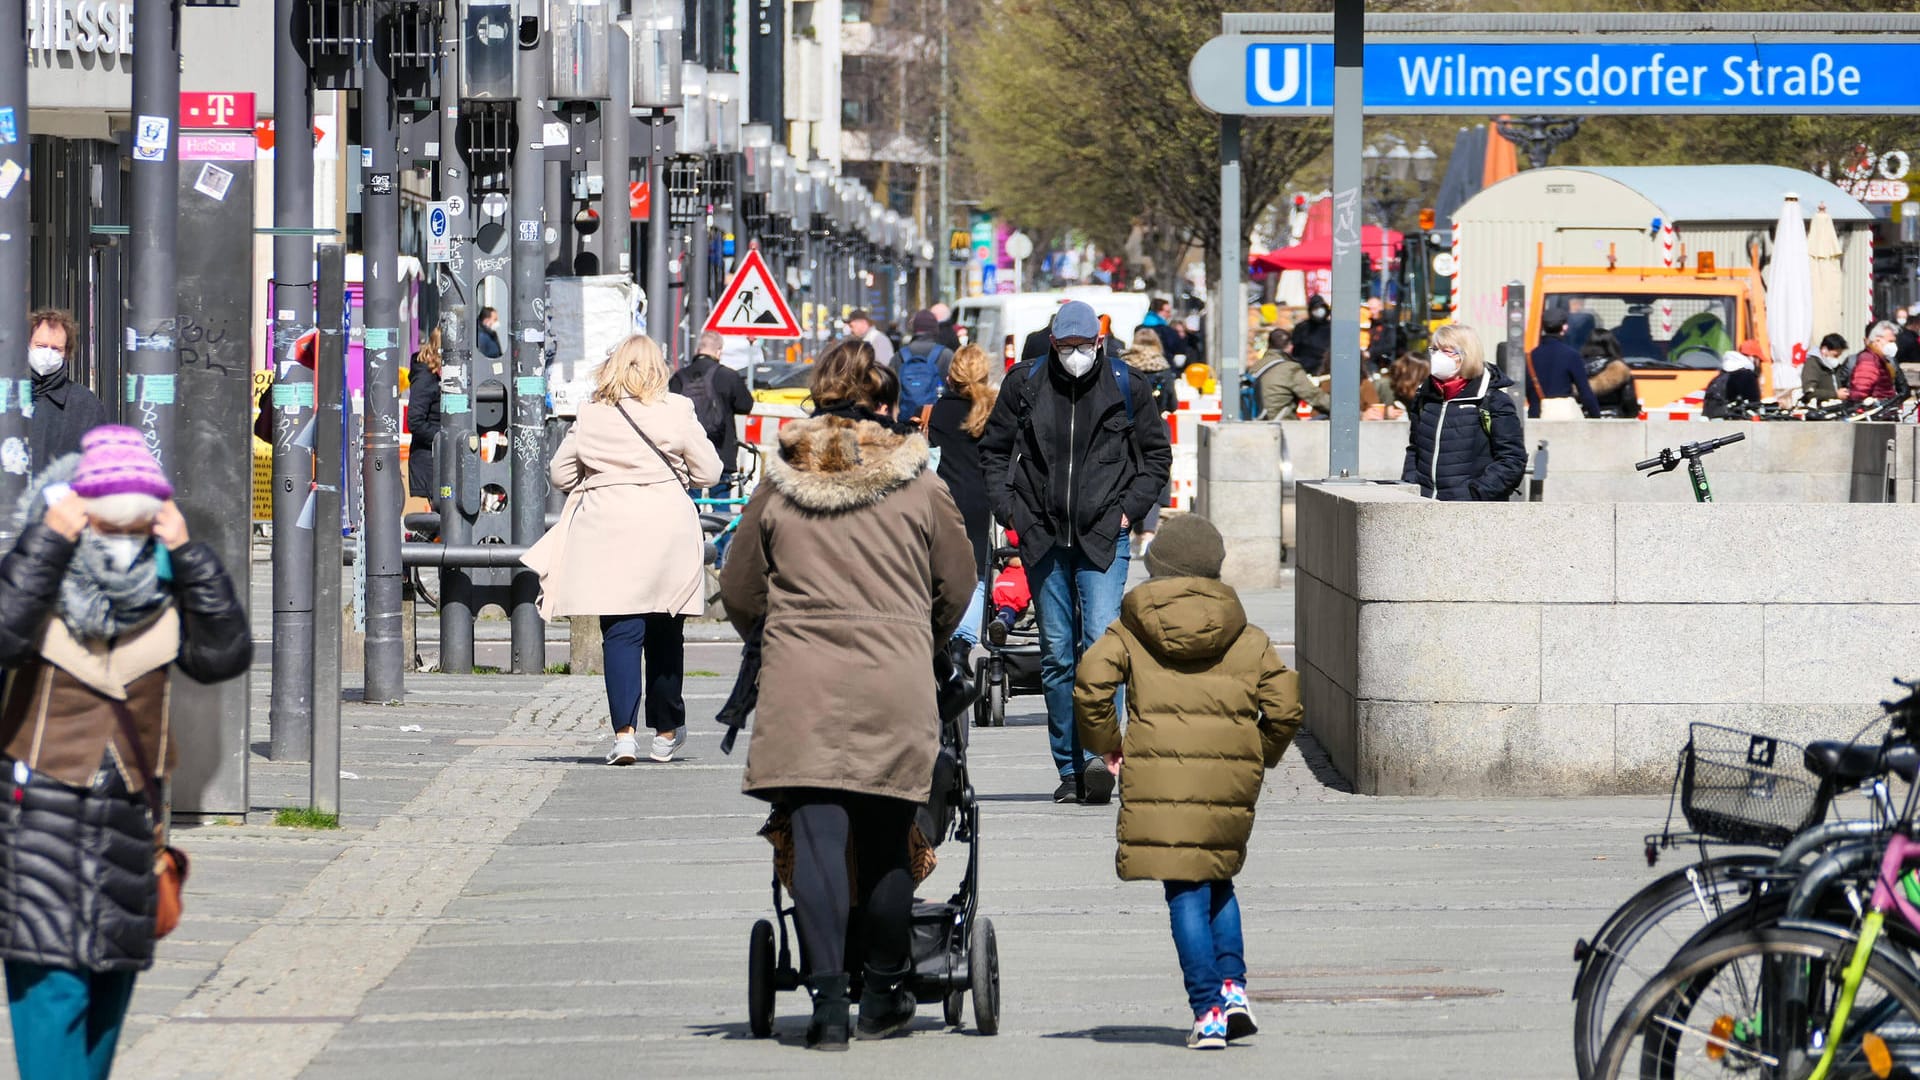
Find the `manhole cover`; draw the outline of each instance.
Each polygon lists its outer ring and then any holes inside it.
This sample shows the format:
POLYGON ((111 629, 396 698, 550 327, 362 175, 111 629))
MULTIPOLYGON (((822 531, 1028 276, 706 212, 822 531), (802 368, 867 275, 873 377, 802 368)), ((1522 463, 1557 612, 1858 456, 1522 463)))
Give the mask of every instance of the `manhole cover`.
POLYGON ((1495 997, 1501 992, 1493 988, 1466 986, 1373 986, 1369 987, 1333 987, 1250 990, 1247 995, 1255 1001, 1289 1004, 1343 1004, 1412 1002, 1495 997))
POLYGON ((1318 968, 1308 967, 1249 973, 1249 980, 1256 984, 1276 980, 1382 978, 1401 978, 1441 974, 1444 969, 1436 966, 1366 967, 1318 968))

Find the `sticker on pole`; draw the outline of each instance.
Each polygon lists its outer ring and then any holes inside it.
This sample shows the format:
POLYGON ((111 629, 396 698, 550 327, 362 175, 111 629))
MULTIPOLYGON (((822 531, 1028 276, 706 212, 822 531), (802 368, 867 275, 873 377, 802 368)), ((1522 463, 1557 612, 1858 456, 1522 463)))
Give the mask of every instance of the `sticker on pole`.
POLYGON ((740 264, 705 324, 704 330, 727 335, 761 338, 796 338, 801 336, 800 328, 758 250, 751 250, 740 264))
POLYGON ((427 263, 445 263, 450 261, 451 248, 450 225, 450 217, 444 203, 432 203, 429 208, 426 218, 427 246, 426 257, 427 263))

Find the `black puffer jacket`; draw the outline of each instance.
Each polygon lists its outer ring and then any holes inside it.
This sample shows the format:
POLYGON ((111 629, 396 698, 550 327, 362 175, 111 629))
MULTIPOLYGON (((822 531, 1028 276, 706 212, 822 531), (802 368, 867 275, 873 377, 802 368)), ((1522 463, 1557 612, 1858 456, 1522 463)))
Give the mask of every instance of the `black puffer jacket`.
MULTIPOLYGON (((74 787, 0 757, 0 958, 81 971, 140 971, 152 965, 153 949, 155 828, 144 796, 132 792, 109 747, 89 787, 74 787)), ((215 553, 204 543, 191 542, 172 552, 174 602, 180 616, 180 650, 175 666, 200 682, 219 681, 244 672, 251 663, 252 643, 243 607, 215 553)), ((0 661, 10 666, 33 659, 33 643, 52 612, 74 545, 41 523, 29 526, 0 564, 0 661)))
POLYGON ((1459 395, 1448 401, 1431 377, 1422 384, 1411 411, 1410 437, 1401 480, 1419 485, 1422 496, 1445 501, 1505 501, 1519 486, 1527 469, 1523 428, 1511 397, 1504 391, 1513 382, 1495 368, 1488 367, 1480 378, 1471 381, 1459 395))
POLYGON ((1056 546, 1079 548, 1093 566, 1104 571, 1114 560, 1123 517, 1139 523, 1157 505, 1170 479, 1171 449, 1166 426, 1148 379, 1128 370, 1127 380, 1131 409, 1121 393, 1118 358, 1104 358, 1082 379, 1071 378, 1051 355, 1019 364, 1008 372, 979 445, 989 501, 1002 524, 1019 532, 1021 557, 1030 568, 1056 546))

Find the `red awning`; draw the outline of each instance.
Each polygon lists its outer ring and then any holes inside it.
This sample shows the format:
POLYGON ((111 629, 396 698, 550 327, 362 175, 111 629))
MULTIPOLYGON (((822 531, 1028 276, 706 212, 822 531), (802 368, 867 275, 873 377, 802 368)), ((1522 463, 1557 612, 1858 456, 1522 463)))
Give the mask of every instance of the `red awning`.
MULTIPOLYGON (((1250 261, 1251 267, 1270 271, 1299 270, 1330 270, 1332 265, 1332 238, 1330 234, 1313 235, 1308 234, 1300 243, 1254 256, 1250 261)), ((1391 258, 1403 242, 1403 234, 1393 230, 1384 230, 1370 223, 1362 228, 1362 252, 1378 261, 1384 257, 1391 258)))

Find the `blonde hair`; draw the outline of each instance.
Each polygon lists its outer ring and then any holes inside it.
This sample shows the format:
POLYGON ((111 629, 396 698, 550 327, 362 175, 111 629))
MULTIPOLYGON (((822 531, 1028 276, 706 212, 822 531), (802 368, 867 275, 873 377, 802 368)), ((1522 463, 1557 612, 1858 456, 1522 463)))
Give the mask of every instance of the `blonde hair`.
POLYGON ((649 337, 642 335, 632 335, 615 347, 596 373, 592 401, 616 405, 622 400, 630 397, 645 405, 657 404, 666 394, 670 377, 659 344, 649 337))
POLYGON ((1432 345, 1451 348, 1458 351, 1460 359, 1460 376, 1470 380, 1478 379, 1484 372, 1485 364, 1481 343, 1473 328, 1463 323, 1451 323, 1435 329, 1432 335, 1432 345))
POLYGON ((1151 327, 1139 327, 1134 331, 1131 341, 1131 348, 1155 353, 1164 356, 1163 346, 1159 337, 1151 327))
POLYGON ((441 371, 443 362, 442 351, 442 329, 435 325, 418 351, 418 358, 433 374, 438 375, 441 371))
POLYGON ((970 437, 978 438, 983 432, 997 397, 997 390, 989 384, 990 368, 986 351, 978 343, 968 343, 957 352, 949 367, 948 384, 952 390, 970 400, 971 408, 961 427, 970 437))

